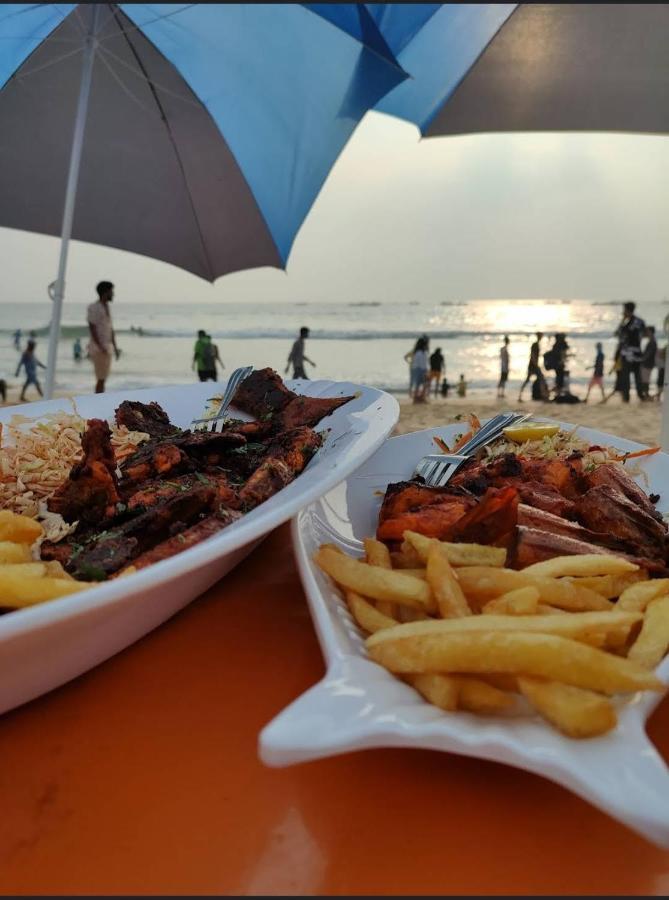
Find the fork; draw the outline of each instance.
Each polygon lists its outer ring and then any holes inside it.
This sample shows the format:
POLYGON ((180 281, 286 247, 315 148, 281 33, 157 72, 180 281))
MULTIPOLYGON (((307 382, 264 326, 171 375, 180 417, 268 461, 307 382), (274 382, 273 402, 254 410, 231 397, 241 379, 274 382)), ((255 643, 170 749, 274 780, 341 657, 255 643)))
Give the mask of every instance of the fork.
POLYGON ((216 415, 202 418, 194 419, 190 422, 192 430, 207 431, 215 432, 217 428, 218 423, 226 418, 226 413, 231 403, 238 388, 241 384, 253 371, 253 366, 247 366, 235 369, 229 378, 220 407, 216 415))
POLYGON ((452 476, 477 450, 496 439, 502 434, 503 430, 513 424, 519 424, 527 420, 531 414, 523 414, 512 412, 499 414, 486 422, 470 440, 460 448, 457 454, 430 454, 420 459, 413 474, 422 476, 428 486, 444 486, 452 476))

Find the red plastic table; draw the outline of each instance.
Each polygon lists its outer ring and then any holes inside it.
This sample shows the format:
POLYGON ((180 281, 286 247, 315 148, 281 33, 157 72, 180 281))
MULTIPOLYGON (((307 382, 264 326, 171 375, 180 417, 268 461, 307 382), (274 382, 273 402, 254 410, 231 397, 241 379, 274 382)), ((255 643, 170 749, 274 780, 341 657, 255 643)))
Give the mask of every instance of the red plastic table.
MULTIPOLYGON (((257 733, 275 714, 323 675, 323 663, 293 561, 288 527, 275 531, 240 567, 182 613, 121 654, 64 687, 0 718, 0 893, 337 893, 567 893, 668 894, 669 856, 560 787, 538 777, 500 765, 435 752, 396 750, 366 751, 284 769, 266 769, 257 758, 257 733)), ((665 757, 669 759, 669 702, 664 702, 651 720, 650 733, 665 757)))

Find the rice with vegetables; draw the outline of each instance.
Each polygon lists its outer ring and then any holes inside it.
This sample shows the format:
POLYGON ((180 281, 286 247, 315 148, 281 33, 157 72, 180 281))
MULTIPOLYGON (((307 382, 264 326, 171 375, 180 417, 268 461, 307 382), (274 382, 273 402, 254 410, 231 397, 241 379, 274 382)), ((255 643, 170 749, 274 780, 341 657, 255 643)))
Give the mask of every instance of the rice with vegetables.
MULTIPOLYGON (((35 420, 16 414, 8 424, 0 425, 0 508, 35 517, 39 515, 44 503, 67 478, 73 465, 81 459, 81 439, 87 421, 76 412, 70 413, 62 412, 46 414, 35 420)), ((121 462, 150 437, 146 433, 129 431, 126 426, 110 425, 112 433, 112 444, 117 461, 121 462)))

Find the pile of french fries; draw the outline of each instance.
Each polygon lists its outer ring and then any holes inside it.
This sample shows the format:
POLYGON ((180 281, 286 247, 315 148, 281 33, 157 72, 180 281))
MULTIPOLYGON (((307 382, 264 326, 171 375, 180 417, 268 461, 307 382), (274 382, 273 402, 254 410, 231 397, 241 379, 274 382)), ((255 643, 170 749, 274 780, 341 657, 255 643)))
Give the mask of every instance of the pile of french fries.
POLYGON ((505 568, 506 550, 482 545, 447 543, 406 530, 401 550, 391 554, 385 545, 369 537, 364 542, 366 557, 363 561, 344 554, 337 546, 325 544, 315 553, 315 562, 341 589, 354 620, 368 636, 366 642, 369 657, 409 683, 429 702, 446 711, 464 710, 481 714, 520 715, 527 705, 564 734, 575 739, 602 735, 617 726, 614 697, 644 690, 662 691, 665 687, 653 672, 669 649, 669 579, 648 579, 647 573, 625 559, 610 555, 561 556, 518 570, 505 568))
POLYGON ((29 606, 82 590, 90 585, 74 580, 57 561, 41 562, 33 560, 32 546, 43 536, 42 526, 35 519, 7 510, 0 510, 0 609, 16 609, 29 606))

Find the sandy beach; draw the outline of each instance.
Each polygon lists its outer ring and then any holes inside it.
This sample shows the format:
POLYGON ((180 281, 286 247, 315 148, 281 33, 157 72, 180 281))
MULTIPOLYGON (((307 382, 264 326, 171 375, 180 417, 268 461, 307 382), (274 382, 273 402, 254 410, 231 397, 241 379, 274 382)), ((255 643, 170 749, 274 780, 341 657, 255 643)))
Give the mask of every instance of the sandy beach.
POLYGON ((640 403, 633 398, 629 404, 624 404, 616 396, 603 405, 598 402, 567 405, 557 405, 553 403, 538 403, 528 401, 518 404, 516 395, 510 395, 505 401, 473 394, 469 397, 451 399, 435 398, 424 404, 415 404, 406 398, 400 398, 400 419, 394 433, 401 434, 457 421, 456 417, 474 413, 482 419, 504 410, 517 409, 532 413, 539 417, 555 419, 570 423, 581 424, 647 445, 657 445, 660 436, 661 404, 654 402, 640 403))

